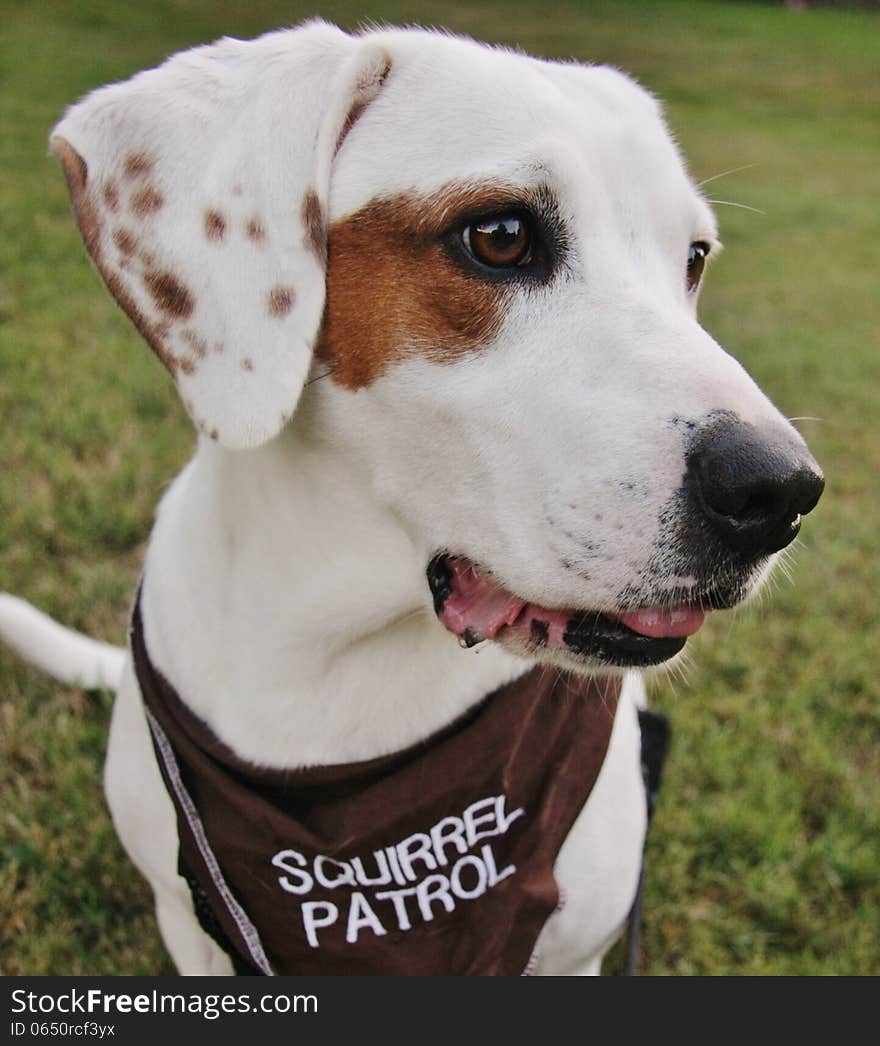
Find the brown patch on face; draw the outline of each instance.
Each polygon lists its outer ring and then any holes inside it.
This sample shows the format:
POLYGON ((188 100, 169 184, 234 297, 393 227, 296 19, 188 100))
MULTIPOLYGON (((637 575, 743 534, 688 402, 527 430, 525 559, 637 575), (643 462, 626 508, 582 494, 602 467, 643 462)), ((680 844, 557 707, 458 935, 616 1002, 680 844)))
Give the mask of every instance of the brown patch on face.
POLYGON ((322 267, 326 266, 327 258, 327 235, 326 220, 322 206, 316 192, 310 189, 305 195, 301 209, 301 218, 305 228, 305 244, 312 252, 322 267))
POLYGON ((104 187, 103 194, 106 205, 111 212, 116 213, 119 208, 119 194, 115 182, 109 181, 104 187))
POLYGON ((183 358, 178 361, 180 371, 187 375, 191 375, 195 372, 196 366, 195 361, 189 358, 183 358))
POLYGON ((154 301, 161 310, 176 319, 186 319, 190 317, 194 309, 194 297, 187 287, 183 284, 171 272, 151 270, 143 275, 144 282, 154 301))
POLYGON ((295 300, 295 289, 290 286, 285 286, 277 285, 269 292, 268 299, 268 310, 271 316, 278 318, 282 317, 288 314, 294 306, 295 300))
POLYGON ((205 233, 208 240, 219 241, 223 239, 226 231, 226 221, 222 214, 216 210, 208 210, 204 217, 205 233))
POLYGON ((151 186, 148 186, 139 190, 133 194, 129 202, 130 211, 139 217, 143 217, 160 209, 164 203, 164 199, 161 193, 151 186))
POLYGON ((125 158, 123 169, 125 176, 132 179, 145 176, 152 171, 154 164, 153 160, 149 156, 143 152, 138 151, 128 153, 125 158))
POLYGON ((254 370, 254 364, 251 359, 246 357, 242 361, 242 368, 245 370, 250 372, 254 370))
POLYGON ((256 243, 263 243, 266 238, 266 231, 262 222, 257 218, 252 218, 245 224, 245 234, 247 238, 256 243))
POLYGON ((51 142, 53 152, 60 161, 67 180, 79 229, 88 252, 111 293, 172 375, 176 375, 181 363, 164 342, 171 328, 166 322, 155 323, 146 317, 131 294, 127 282, 121 278, 117 269, 107 262, 102 249, 102 227, 98 211, 87 183, 88 169, 85 161, 63 137, 55 136, 51 142))
POLYGON ((138 247, 138 243, 134 235, 130 232, 122 227, 117 227, 113 233, 113 242, 122 254, 128 257, 134 254, 138 247))
POLYGON ((418 354, 440 362, 453 361, 486 345, 499 332, 510 285, 490 282, 464 270, 450 255, 442 236, 462 217, 516 206, 516 191, 465 183, 451 186, 425 198, 409 193, 373 202, 356 213, 333 224, 330 231, 326 305, 316 355, 332 367, 331 380, 349 389, 369 386, 393 363, 418 354))

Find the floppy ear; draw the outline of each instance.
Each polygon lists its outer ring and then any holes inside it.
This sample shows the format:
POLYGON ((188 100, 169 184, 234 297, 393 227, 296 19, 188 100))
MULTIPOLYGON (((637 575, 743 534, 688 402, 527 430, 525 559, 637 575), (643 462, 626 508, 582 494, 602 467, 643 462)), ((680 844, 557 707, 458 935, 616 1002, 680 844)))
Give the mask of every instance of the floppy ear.
POLYGON ((228 39, 174 56, 159 67, 94 92, 70 109, 52 132, 51 149, 63 164, 84 244, 111 292, 176 380, 187 409, 200 430, 230 448, 254 447, 276 435, 292 414, 305 381, 325 302, 326 208, 331 162, 343 135, 384 83, 391 61, 384 50, 321 22, 244 42, 228 39))

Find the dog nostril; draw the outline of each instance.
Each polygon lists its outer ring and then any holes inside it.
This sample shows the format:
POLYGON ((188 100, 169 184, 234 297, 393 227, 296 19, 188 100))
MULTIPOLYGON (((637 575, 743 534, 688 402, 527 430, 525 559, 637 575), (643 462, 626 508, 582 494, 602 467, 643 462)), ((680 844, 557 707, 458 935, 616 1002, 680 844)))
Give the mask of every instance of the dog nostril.
POLYGON ((770 554, 788 545, 798 533, 802 515, 809 511, 808 502, 815 505, 816 497, 804 497, 800 495, 801 477, 782 477, 774 484, 760 483, 754 486, 748 483, 717 485, 701 482, 704 506, 716 529, 720 529, 727 541, 739 550, 759 554, 770 554))
POLYGON ((702 433, 688 457, 687 481, 696 496, 698 511, 731 550, 753 557, 770 554, 788 545, 798 533, 801 518, 815 507, 825 485, 821 472, 801 442, 795 442, 785 431, 762 436, 754 426, 726 417, 702 433))
POLYGON ((701 487, 707 507, 719 516, 724 516, 739 524, 758 523, 777 513, 777 490, 762 483, 756 486, 731 484, 704 474, 701 478, 701 487))
POLYGON ((824 476, 816 464, 815 471, 809 470, 808 474, 804 479, 796 503, 796 507, 800 515, 807 515, 815 508, 824 491, 825 483, 824 476))

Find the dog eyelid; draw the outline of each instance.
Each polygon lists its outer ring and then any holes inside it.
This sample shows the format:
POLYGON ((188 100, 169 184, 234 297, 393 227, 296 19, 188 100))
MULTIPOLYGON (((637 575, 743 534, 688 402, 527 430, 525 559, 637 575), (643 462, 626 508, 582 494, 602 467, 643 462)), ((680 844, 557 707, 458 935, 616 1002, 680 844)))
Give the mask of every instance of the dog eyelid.
POLYGON ((453 262, 472 275, 492 283, 515 283, 521 286, 531 286, 547 282, 564 262, 569 240, 554 194, 545 186, 523 189, 496 186, 493 191, 474 192, 458 206, 448 207, 442 225, 438 222, 435 235, 453 262))

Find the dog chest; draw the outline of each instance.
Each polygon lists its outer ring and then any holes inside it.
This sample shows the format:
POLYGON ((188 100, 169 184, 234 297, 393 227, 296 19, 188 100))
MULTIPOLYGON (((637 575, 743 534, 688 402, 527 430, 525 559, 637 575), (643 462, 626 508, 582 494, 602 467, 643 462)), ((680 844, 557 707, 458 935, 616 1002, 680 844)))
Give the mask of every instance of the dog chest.
POLYGON ((619 692, 618 680, 579 677, 539 668, 499 689, 443 732, 405 751, 362 762, 291 770, 257 767, 240 761, 185 705, 149 662, 136 608, 132 631, 132 650, 160 768, 175 807, 180 838, 180 869, 190 883, 201 923, 230 954, 240 972, 284 973, 519 974, 527 970, 537 937, 560 901, 553 865, 595 782, 607 750, 619 692))

